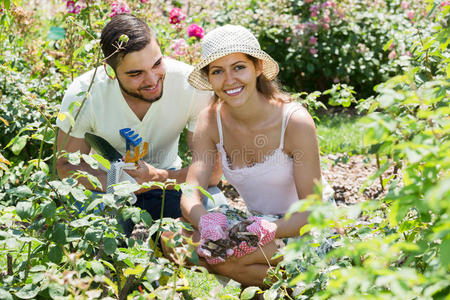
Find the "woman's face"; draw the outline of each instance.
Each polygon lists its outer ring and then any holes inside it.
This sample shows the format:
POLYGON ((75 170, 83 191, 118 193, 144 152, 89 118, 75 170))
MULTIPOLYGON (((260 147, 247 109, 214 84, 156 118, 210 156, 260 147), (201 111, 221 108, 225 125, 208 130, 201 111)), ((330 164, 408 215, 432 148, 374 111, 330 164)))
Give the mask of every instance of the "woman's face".
POLYGON ((261 62, 255 65, 244 53, 233 53, 215 60, 209 64, 208 77, 210 83, 218 97, 231 106, 239 106, 245 103, 249 99, 257 94, 256 85, 256 79, 261 73, 261 62))

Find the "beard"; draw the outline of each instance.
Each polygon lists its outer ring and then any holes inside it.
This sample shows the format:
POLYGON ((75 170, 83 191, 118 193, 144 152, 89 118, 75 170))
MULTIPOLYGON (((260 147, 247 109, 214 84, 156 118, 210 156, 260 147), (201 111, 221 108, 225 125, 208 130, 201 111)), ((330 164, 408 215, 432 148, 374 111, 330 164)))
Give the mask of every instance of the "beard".
MULTIPOLYGON (((116 78, 121 89, 123 93, 124 93, 129 96, 133 97, 146 102, 153 103, 157 101, 162 97, 163 93, 163 78, 159 79, 161 80, 161 93, 158 95, 152 98, 148 98, 144 97, 139 93, 134 91, 131 91, 124 87, 118 77, 116 78)), ((145 88, 149 88, 149 86, 145 86, 147 87, 142 87, 145 88)))

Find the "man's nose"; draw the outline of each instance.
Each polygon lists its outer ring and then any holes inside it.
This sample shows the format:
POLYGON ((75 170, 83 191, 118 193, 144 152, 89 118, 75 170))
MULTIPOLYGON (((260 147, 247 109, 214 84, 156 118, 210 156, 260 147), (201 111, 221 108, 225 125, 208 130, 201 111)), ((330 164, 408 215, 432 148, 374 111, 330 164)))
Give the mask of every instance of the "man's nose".
POLYGON ((159 79, 159 77, 156 73, 152 72, 148 72, 146 75, 144 84, 147 86, 148 85, 152 87, 154 87, 157 83, 159 79))

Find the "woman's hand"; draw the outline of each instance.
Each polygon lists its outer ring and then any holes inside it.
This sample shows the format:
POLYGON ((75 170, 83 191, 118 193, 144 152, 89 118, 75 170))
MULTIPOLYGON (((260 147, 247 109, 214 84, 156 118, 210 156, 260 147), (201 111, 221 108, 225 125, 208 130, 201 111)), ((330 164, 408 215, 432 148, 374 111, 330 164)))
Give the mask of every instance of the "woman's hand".
POLYGON ((227 220, 226 216, 221 213, 209 213, 201 216, 199 224, 199 230, 201 239, 200 244, 197 250, 198 255, 205 258, 209 264, 215 264, 219 263, 224 262, 227 257, 233 255, 234 251, 231 249, 220 249, 226 252, 221 255, 222 256, 217 256, 212 253, 212 249, 209 248, 210 244, 214 247, 221 247, 215 243, 211 243, 219 241, 222 243, 228 241, 227 226, 227 220))
MULTIPOLYGON (((250 221, 254 221, 246 227, 247 231, 256 234, 259 240, 258 243, 259 246, 263 246, 269 243, 275 239, 277 227, 275 223, 268 221, 260 217, 252 216, 247 219, 250 221)), ((245 255, 249 254, 257 250, 259 248, 248 244, 246 241, 242 241, 234 251, 234 255, 237 257, 241 257, 245 255)))

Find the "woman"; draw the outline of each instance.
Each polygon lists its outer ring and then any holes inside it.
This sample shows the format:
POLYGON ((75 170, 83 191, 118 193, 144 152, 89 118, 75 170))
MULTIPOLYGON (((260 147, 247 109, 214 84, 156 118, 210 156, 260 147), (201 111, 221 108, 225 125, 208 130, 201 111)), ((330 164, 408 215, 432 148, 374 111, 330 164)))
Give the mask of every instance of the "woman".
MULTIPOLYGON (((208 212, 201 203, 202 196, 198 190, 192 195, 182 197, 181 208, 184 218, 200 231, 201 243, 197 253, 207 259, 210 271, 227 276, 246 285, 261 285, 269 267, 268 261, 277 250, 275 240, 298 236, 300 228, 307 223, 307 213, 296 213, 287 220, 282 217, 292 204, 314 193, 315 182, 320 182, 321 176, 318 146, 315 125, 310 115, 301 105, 292 102, 289 96, 281 92, 273 81, 278 73, 278 65, 268 54, 261 50, 258 42, 251 32, 240 26, 226 25, 210 31, 204 38, 202 44, 202 60, 191 73, 188 80, 191 85, 202 90, 214 90, 216 103, 201 112, 194 135, 193 157, 186 182, 195 186, 206 187, 219 152, 225 177, 237 190, 244 200, 250 213, 246 215, 233 209, 221 206, 220 211, 208 212), (253 216, 247 229, 259 237, 259 246, 242 243, 228 252, 225 258, 214 257, 206 244, 210 241, 227 238, 231 225, 248 217, 253 216)), ((277 260, 269 263, 276 264, 277 260)))

